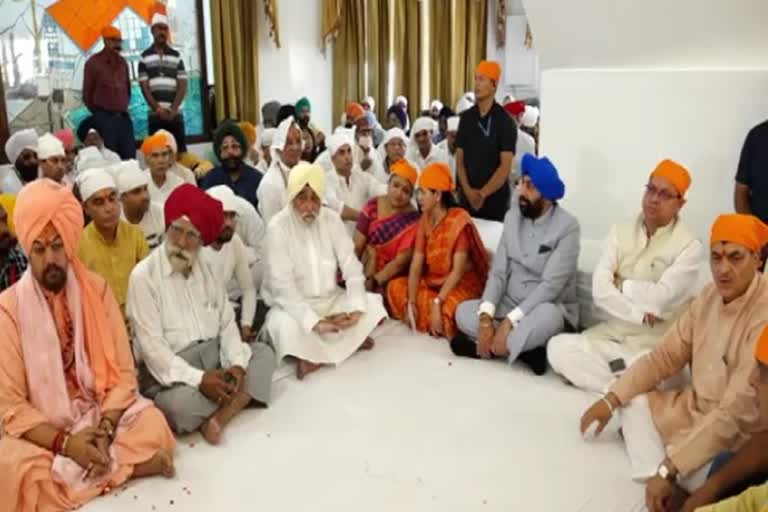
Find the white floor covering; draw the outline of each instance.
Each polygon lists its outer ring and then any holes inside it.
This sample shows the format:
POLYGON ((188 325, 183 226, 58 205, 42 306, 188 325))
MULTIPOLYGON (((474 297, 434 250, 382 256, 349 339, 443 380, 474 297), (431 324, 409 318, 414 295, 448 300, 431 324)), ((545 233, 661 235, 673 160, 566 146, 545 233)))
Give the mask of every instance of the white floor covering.
POLYGON ((153 511, 311 511, 358 512, 491 511, 630 512, 643 509, 643 487, 631 481, 623 445, 615 432, 590 443, 582 440, 577 429, 580 416, 593 397, 565 385, 550 372, 546 377, 536 377, 523 366, 454 358, 446 342, 411 334, 403 325, 389 321, 379 331, 375 350, 358 354, 336 369, 322 369, 301 382, 289 375, 275 383, 272 406, 266 411, 248 410, 232 422, 220 447, 208 447, 197 434, 179 439, 176 479, 151 479, 134 482, 85 507, 92 512, 153 511))

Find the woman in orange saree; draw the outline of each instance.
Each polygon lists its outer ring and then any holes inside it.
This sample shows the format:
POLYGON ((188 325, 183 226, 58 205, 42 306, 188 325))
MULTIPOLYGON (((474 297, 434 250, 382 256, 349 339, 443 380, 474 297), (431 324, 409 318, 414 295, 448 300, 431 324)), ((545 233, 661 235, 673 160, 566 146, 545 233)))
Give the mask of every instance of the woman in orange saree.
POLYGON ((354 237, 355 251, 363 266, 368 291, 381 291, 391 279, 407 272, 414 245, 417 223, 420 216, 411 203, 413 193, 417 178, 417 172, 405 159, 392 164, 388 190, 386 195, 370 199, 362 209, 358 220, 354 237))
POLYGON ((479 235, 468 213, 463 209, 454 207, 451 192, 454 188, 448 167, 443 163, 433 163, 424 168, 419 179, 418 199, 423 213, 418 225, 414 250, 408 277, 399 278, 390 282, 386 291, 386 298, 391 316, 404 321, 413 329, 439 337, 452 338, 456 331, 454 316, 455 310, 462 301, 481 297, 488 270, 487 254, 479 235))

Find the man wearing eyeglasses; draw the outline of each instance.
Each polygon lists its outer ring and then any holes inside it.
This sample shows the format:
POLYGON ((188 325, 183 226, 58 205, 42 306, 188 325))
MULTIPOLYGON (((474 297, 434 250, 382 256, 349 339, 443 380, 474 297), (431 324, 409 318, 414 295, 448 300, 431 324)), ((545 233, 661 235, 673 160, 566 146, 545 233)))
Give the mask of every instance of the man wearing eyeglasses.
POLYGON ((651 174, 642 199, 642 211, 636 220, 614 226, 607 237, 593 275, 592 292, 596 306, 606 312, 610 318, 580 334, 564 334, 551 339, 548 348, 548 359, 553 369, 574 385, 595 392, 601 392, 642 354, 653 348, 695 292, 694 286, 704 259, 703 246, 690 232, 680 218, 680 211, 686 203, 685 195, 691 180, 686 168, 670 160, 663 160, 651 174))
POLYGON ((139 365, 139 385, 143 395, 154 400, 156 405, 164 414, 173 430, 181 434, 200 431, 208 443, 218 444, 228 423, 252 402, 265 407, 269 400, 275 361, 273 350, 263 343, 249 344, 242 340, 226 290, 226 285, 215 276, 208 254, 200 249, 215 242, 223 231, 223 204, 190 184, 183 184, 171 193, 164 206, 166 233, 163 243, 136 267, 130 278, 128 294, 127 314, 134 336, 134 346, 139 365))

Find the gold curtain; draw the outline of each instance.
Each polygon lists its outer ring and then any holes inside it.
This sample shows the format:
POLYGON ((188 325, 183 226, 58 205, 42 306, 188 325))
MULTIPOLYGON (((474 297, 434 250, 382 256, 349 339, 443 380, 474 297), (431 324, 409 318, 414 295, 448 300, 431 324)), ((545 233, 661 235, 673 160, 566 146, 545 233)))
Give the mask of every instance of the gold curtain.
POLYGON ((265 16, 270 29, 269 35, 273 40, 277 48, 281 48, 279 36, 278 15, 278 9, 277 0, 264 0, 264 6, 265 16))
POLYGON ((258 4, 249 0, 211 0, 211 15, 217 122, 229 118, 258 122, 260 110, 258 92, 257 8, 258 4))
POLYGON ((343 0, 322 0, 321 9, 321 49, 325 49, 328 42, 335 39, 338 34, 341 22, 343 0))
POLYGON ((486 36, 487 32, 487 0, 456 0, 456 18, 458 22, 457 30, 466 33, 465 46, 458 54, 458 67, 454 69, 454 77, 463 78, 463 85, 455 90, 450 102, 456 101, 462 92, 473 90, 474 84, 474 69, 480 61, 486 58, 487 52, 486 36))
POLYGON ((391 57, 390 44, 389 0, 366 0, 366 54, 368 66, 368 93, 376 99, 375 113, 380 120, 384 118, 388 106, 386 102, 388 91, 389 75, 389 62, 391 57))
POLYGON ((333 120, 334 125, 339 119, 345 108, 346 102, 350 100, 359 101, 365 94, 365 0, 344 0, 342 6, 338 33, 333 45, 333 120))
POLYGON ((418 117, 421 93, 420 38, 421 30, 421 0, 391 0, 394 4, 394 18, 392 22, 394 26, 394 46, 392 58, 395 64, 394 79, 394 96, 405 95, 409 100, 409 115, 412 120, 418 117))

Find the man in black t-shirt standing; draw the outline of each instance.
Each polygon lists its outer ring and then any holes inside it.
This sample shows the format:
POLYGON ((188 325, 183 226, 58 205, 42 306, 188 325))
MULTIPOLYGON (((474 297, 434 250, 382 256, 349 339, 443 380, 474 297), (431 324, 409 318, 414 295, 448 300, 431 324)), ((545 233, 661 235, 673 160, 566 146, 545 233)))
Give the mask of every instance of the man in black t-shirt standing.
POLYGON ((509 207, 511 190, 508 184, 508 179, 514 158, 517 136, 517 127, 501 106, 494 100, 501 74, 501 69, 498 63, 493 61, 483 61, 476 67, 474 89, 476 100, 475 106, 462 113, 457 138, 456 166, 462 205, 475 217, 491 220, 502 221, 509 207))
POLYGON ((757 217, 764 222, 768 222, 768 120, 752 128, 747 137, 742 149, 736 177, 734 196, 735 208, 738 213, 751 214, 757 217))

